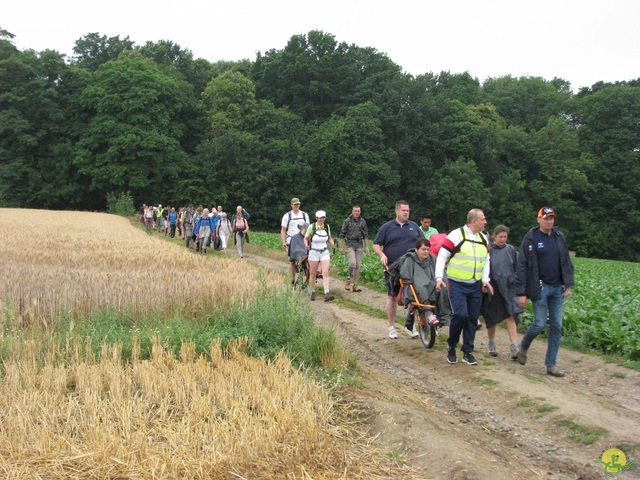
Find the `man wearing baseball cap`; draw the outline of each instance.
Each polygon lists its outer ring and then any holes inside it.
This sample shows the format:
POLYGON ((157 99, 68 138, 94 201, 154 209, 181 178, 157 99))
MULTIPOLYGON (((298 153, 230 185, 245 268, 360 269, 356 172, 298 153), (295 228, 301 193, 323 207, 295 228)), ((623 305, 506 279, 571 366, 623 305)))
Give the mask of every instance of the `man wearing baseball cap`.
POLYGON ((555 226, 556 213, 552 207, 543 207, 538 211, 537 220, 540 226, 530 229, 524 236, 518 256, 516 278, 516 291, 519 306, 524 309, 528 297, 532 302, 534 313, 534 321, 527 330, 522 340, 517 359, 521 365, 525 365, 527 360, 527 352, 532 342, 546 327, 548 319, 549 325, 548 343, 545 361, 548 376, 564 377, 564 373, 559 370, 556 363, 562 333, 563 307, 565 298, 571 295, 571 289, 574 284, 574 270, 564 235, 555 226))

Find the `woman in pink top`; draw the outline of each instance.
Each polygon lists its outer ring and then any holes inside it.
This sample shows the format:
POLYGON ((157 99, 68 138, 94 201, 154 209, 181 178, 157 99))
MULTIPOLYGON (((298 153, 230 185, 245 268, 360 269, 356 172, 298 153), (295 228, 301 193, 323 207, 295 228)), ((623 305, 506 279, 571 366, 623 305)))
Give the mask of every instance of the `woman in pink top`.
POLYGON ((235 219, 232 225, 232 229, 234 233, 235 243, 237 247, 238 255, 241 259, 243 256, 243 249, 245 241, 246 234, 249 228, 247 220, 244 217, 242 211, 238 211, 235 219))

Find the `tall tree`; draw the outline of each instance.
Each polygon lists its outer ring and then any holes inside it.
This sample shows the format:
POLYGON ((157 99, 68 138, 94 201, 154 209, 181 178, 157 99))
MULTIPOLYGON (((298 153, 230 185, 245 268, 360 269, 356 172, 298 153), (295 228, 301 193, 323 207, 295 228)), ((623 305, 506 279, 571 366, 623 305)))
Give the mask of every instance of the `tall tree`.
POLYGON ((370 48, 363 49, 356 46, 337 42, 334 36, 320 31, 311 31, 306 35, 294 35, 283 50, 273 49, 257 56, 252 75, 256 85, 257 96, 271 101, 278 107, 287 106, 306 121, 324 121, 334 114, 344 115, 349 107, 370 99, 377 92, 383 91, 384 80, 390 74, 399 73, 400 68, 383 55, 370 48))
POLYGON ((432 211, 440 218, 444 218, 444 225, 438 227, 439 230, 449 231, 465 223, 468 211, 472 208, 480 208, 487 210, 490 204, 490 198, 488 190, 483 184, 479 170, 473 161, 462 157, 454 161, 447 160, 442 168, 434 173, 435 181, 432 188, 434 196, 437 200, 432 207, 432 211))
POLYGON ((346 209, 355 204, 360 204, 374 226, 388 215, 390 205, 396 197, 400 180, 397 157, 394 151, 386 148, 380 126, 378 107, 370 102, 350 108, 344 118, 332 118, 321 125, 311 136, 304 153, 312 168, 318 192, 312 203, 315 207, 324 209, 335 218, 340 216, 346 209))
POLYGON ((59 93, 59 84, 67 69, 63 55, 53 51, 45 51, 39 54, 33 51, 20 52, 12 44, 13 35, 3 31, 0 47, 0 204, 10 206, 61 208, 78 206, 74 202, 77 195, 71 163, 71 144, 69 138, 69 127, 65 113, 64 102, 59 93))
POLYGON ((76 163, 81 174, 90 179, 90 187, 95 195, 95 208, 104 207, 106 194, 110 192, 130 191, 137 202, 155 202, 168 193, 167 188, 175 178, 184 164, 186 157, 178 142, 184 132, 184 125, 173 120, 189 104, 190 98, 185 95, 180 83, 161 72, 154 62, 144 58, 138 52, 132 52, 116 61, 107 62, 99 68, 82 95, 82 104, 95 114, 77 145, 76 163))
POLYGON ((593 225, 597 224, 597 228, 592 228, 590 242, 584 244, 589 254, 606 258, 622 258, 640 262, 640 240, 636 237, 640 227, 639 205, 640 193, 640 101, 640 84, 636 82, 614 84, 598 84, 592 91, 582 90, 576 105, 575 123, 583 158, 591 158, 593 167, 587 170, 593 187, 587 200, 593 225))
POLYGON ((112 37, 108 37, 95 32, 87 34, 75 42, 73 62, 77 65, 92 71, 96 71, 100 65, 110 61, 117 60, 120 54, 126 51, 130 51, 134 48, 135 42, 131 41, 128 36, 121 40, 119 36, 112 37))
POLYGON ((483 89, 486 96, 486 101, 493 103, 501 116, 505 118, 509 126, 520 126, 528 130, 536 130, 546 126, 549 118, 561 115, 568 111, 571 92, 567 87, 567 83, 559 79, 548 81, 540 77, 524 77, 516 78, 509 76, 487 79, 483 85, 483 89))

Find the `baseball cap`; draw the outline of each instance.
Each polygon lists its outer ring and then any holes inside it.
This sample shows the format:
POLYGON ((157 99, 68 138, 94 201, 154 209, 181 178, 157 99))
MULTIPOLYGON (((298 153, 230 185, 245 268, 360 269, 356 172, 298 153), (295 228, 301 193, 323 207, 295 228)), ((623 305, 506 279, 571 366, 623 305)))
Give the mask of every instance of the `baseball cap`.
POLYGON ((300 198, 295 197, 293 199, 292 197, 291 204, 299 204, 301 203, 299 199, 300 198))
POLYGON ((555 217, 556 215, 555 211, 550 207, 542 207, 538 212, 538 218, 547 218, 552 216, 555 217))
POLYGON ((315 215, 317 217, 315 218, 320 218, 325 217, 326 219, 326 212, 323 210, 318 210, 315 215))

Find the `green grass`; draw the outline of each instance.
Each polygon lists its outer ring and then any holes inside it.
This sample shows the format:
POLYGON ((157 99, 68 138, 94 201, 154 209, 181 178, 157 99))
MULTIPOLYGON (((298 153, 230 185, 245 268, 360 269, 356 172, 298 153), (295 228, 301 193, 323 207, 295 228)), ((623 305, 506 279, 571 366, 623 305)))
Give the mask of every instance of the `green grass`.
POLYGON ((548 413, 556 410, 560 407, 549 405, 540 405, 542 406, 538 406, 536 410, 540 413, 548 413))
POLYGON ((481 378, 480 384, 484 386, 494 386, 499 385, 500 382, 492 379, 487 378, 483 378, 482 380, 481 378))
POLYGON ((569 438, 578 443, 581 443, 585 445, 590 445, 599 439, 604 434, 608 433, 608 430, 600 427, 593 427, 580 424, 569 419, 562 419, 554 421, 554 425, 568 429, 569 434, 569 438))
POLYGON ((524 373, 524 377, 530 381, 536 383, 541 383, 542 379, 537 376, 529 373, 524 373))
MULTIPOLYGON (((337 304, 344 307, 357 312, 365 314, 371 317, 387 320, 386 312, 382 308, 378 309, 378 308, 371 307, 365 304, 359 303, 346 297, 341 295, 337 295, 335 300, 337 304)), ((385 306, 381 302, 381 307, 385 306)))
POLYGON ((296 365, 308 368, 326 368, 333 371, 355 368, 355 362, 338 341, 334 331, 314 324, 313 312, 297 299, 283 292, 258 292, 259 300, 253 305, 242 305, 226 310, 212 309, 199 318, 173 318, 165 319, 154 316, 134 320, 126 313, 115 309, 97 310, 89 318, 79 319, 64 317, 52 323, 48 331, 36 326, 29 329, 19 328, 13 318, 5 315, 1 317, 0 330, 3 334, 3 340, 0 344, 0 361, 8 356, 14 347, 30 339, 38 341, 42 346, 43 357, 52 343, 60 347, 57 351, 64 351, 66 345, 80 344, 87 355, 98 356, 105 345, 120 344, 123 359, 128 361, 139 344, 139 356, 144 359, 150 358, 152 346, 155 339, 177 356, 184 342, 193 344, 197 355, 208 356, 212 341, 219 339, 223 347, 240 338, 248 338, 247 355, 273 360, 280 352, 284 352, 296 365))
POLYGON ((516 404, 516 406, 526 408, 534 406, 538 404, 533 400, 527 397, 520 399, 516 404))

